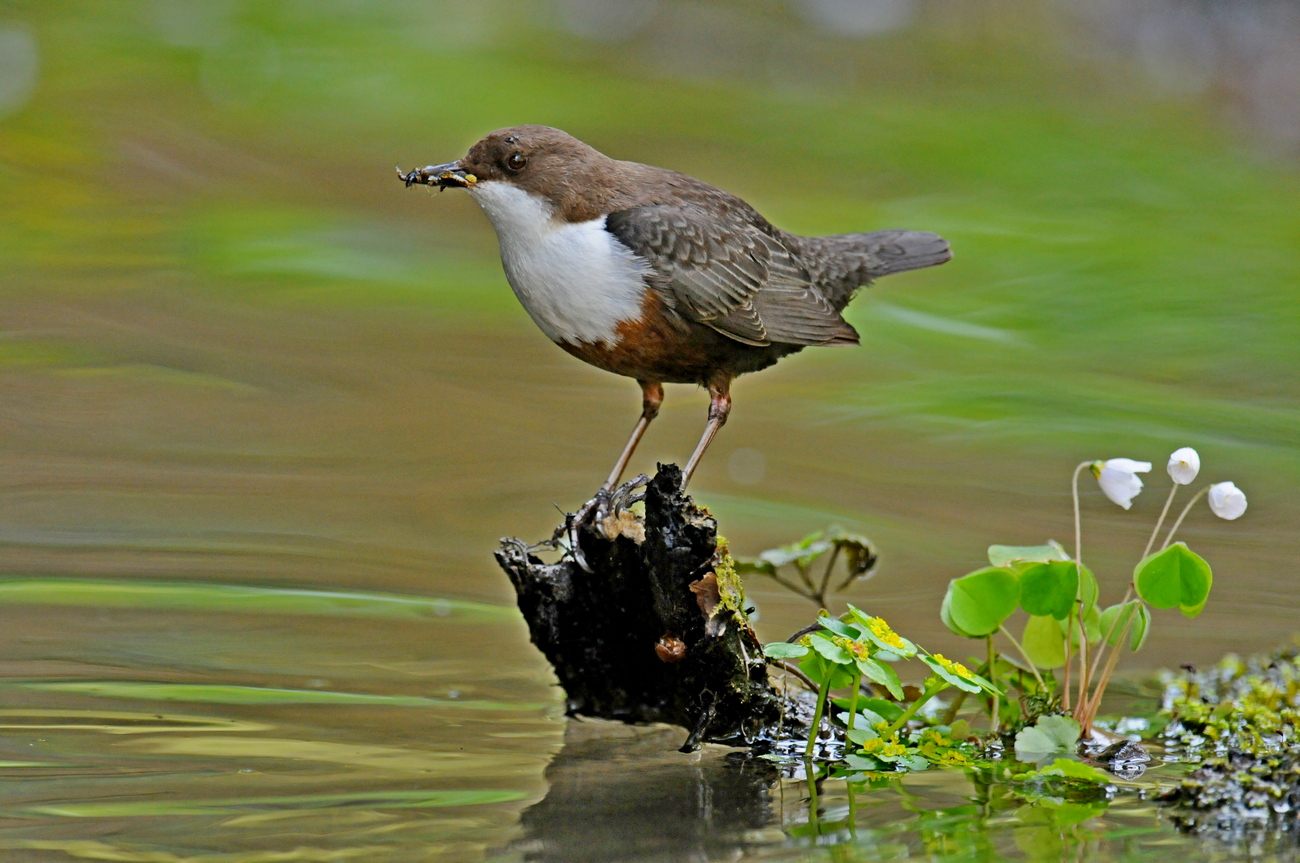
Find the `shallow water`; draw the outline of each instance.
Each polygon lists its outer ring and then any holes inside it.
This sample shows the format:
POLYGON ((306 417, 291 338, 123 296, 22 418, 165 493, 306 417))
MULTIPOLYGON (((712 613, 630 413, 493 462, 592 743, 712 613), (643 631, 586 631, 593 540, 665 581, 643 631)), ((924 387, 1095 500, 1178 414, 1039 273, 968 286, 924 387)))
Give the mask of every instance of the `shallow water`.
MULTIPOLYGON (((808 836, 808 789, 721 749, 679 755, 680 731, 572 723, 489 555, 501 535, 540 539, 603 478, 637 411, 636 387, 581 365, 545 341, 508 293, 487 224, 466 199, 401 188, 390 167, 450 159, 486 129, 526 119, 562 124, 616 155, 678 167, 746 195, 782 226, 811 233, 900 225, 942 231, 958 256, 942 269, 890 278, 852 306, 863 348, 806 352, 736 386, 736 411, 692 486, 738 552, 751 554, 835 522, 873 537, 883 556, 878 574, 847 596, 935 651, 969 653, 936 618, 945 582, 979 565, 988 544, 1070 539, 1068 472, 1079 459, 1120 455, 1154 460, 1187 443, 1201 450, 1208 480, 1234 479, 1251 497, 1247 516, 1229 525, 1198 509, 1184 536, 1216 566, 1214 596, 1197 622, 1163 614, 1128 674, 1266 648, 1291 637, 1300 600, 1289 575, 1297 552, 1300 221, 1293 161, 1262 158, 1206 104, 1145 89, 1133 69, 1082 58, 1045 17, 1023 30, 999 25, 1039 6, 983 6, 966 18, 940 3, 902 29, 864 41, 818 34, 774 7, 659 5, 654 21, 616 45, 566 33, 541 6, 502 3, 8 3, 0 12, 0 464, 0 844, 12 860, 536 860, 873 859, 898 856, 1123 858, 1202 854, 1132 795, 1077 828, 1042 827, 1041 806, 988 818, 961 774, 927 773, 856 802, 850 831, 843 784, 820 791, 822 839, 808 836)), ((1157 471, 1129 514, 1085 487, 1085 552, 1109 594, 1119 593, 1167 488, 1157 471)), ((675 386, 633 469, 688 455, 705 415, 701 392, 675 386)), ((808 619, 807 605, 757 581, 748 585, 763 638, 784 637, 808 619)))

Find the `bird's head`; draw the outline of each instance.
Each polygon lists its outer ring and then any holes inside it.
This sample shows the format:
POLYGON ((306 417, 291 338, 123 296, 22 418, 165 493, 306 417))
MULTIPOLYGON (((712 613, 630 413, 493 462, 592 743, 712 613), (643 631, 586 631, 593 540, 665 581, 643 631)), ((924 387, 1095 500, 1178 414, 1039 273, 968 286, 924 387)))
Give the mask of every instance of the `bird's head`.
POLYGON ((441 188, 468 188, 472 193, 494 187, 511 186, 534 197, 546 199, 556 213, 589 208, 614 186, 617 162, 563 131, 547 126, 525 125, 500 129, 489 134, 472 146, 464 157, 453 162, 428 166, 405 173, 398 169, 399 176, 407 185, 424 184, 441 188))

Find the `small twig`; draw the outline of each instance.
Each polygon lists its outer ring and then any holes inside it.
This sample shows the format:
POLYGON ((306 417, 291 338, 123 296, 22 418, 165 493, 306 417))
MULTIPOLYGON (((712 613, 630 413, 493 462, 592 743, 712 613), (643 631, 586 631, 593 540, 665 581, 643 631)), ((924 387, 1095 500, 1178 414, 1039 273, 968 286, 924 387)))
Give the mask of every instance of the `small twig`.
POLYGON ((816 589, 809 574, 808 566, 796 558, 793 562, 796 569, 799 574, 801 579, 805 584, 810 594, 815 595, 816 589))
POLYGON ((825 606, 824 597, 829 586, 832 572, 841 550, 840 546, 835 545, 829 557, 827 565, 824 571, 819 592, 818 593, 822 601, 823 606, 825 606))
POLYGON ((822 627, 816 622, 802 628, 786 639, 787 643, 794 643, 804 636, 819 630, 822 627))
POLYGON ((770 578, 786 589, 799 596, 809 600, 815 602, 815 598, 803 589, 794 584, 787 581, 777 574, 764 572, 763 574, 770 578))

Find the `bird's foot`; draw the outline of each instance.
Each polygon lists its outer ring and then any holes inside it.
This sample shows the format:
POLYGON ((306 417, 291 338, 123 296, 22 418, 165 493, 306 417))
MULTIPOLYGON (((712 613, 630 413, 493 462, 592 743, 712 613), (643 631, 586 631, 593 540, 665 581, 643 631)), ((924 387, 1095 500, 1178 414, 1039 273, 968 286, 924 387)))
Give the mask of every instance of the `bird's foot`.
POLYGON ((644 526, 629 510, 632 505, 645 499, 645 492, 640 490, 651 480, 647 475, 641 474, 612 490, 602 488, 575 513, 566 522, 564 529, 567 533, 569 550, 580 567, 588 573, 594 572, 582 552, 579 539, 579 532, 584 525, 601 532, 610 541, 621 535, 627 535, 639 543, 644 540, 644 526))

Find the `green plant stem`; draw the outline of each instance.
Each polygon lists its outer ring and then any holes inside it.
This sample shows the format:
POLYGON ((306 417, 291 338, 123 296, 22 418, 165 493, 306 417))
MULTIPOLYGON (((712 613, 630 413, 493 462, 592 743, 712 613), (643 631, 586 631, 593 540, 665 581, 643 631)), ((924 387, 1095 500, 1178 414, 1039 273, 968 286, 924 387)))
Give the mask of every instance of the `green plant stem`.
POLYGON ((1143 560, 1148 556, 1167 515, 1173 500, 1179 487, 1178 483, 1174 483, 1166 500, 1163 508, 1141 557, 1143 560))
POLYGON ((814 749, 830 688, 827 681, 820 686, 815 710, 805 751, 805 757, 810 760, 813 756, 814 749))
POLYGON ((856 828, 856 804, 853 783, 850 782, 846 784, 846 789, 848 804, 848 827, 851 838, 857 839, 856 828))
POLYGON ((849 716, 847 723, 847 730, 852 731, 855 725, 856 709, 861 684, 862 674, 860 673, 854 677, 852 688, 852 694, 850 699, 849 716))
POLYGON ((1070 708, 1071 671, 1072 665, 1072 639, 1069 633, 1069 626, 1067 626, 1067 632, 1065 638, 1065 661, 1062 682, 1062 709, 1068 712, 1070 708))
POLYGON ((1089 653, 1090 649, 1087 640, 1084 606, 1080 601, 1078 613, 1078 622, 1080 629, 1080 642, 1079 653, 1080 671, 1078 687, 1078 694, 1076 708, 1084 703, 1086 696, 1086 690, 1089 674, 1089 653))
POLYGON ((928 701, 944 689, 951 685, 944 681, 940 682, 926 689, 920 697, 909 706, 899 718, 882 732, 881 737, 886 739, 905 725, 908 720, 928 701))
MULTIPOLYGON (((1079 474, 1083 469, 1092 465, 1093 461, 1084 461, 1077 465, 1072 476, 1072 492, 1075 536, 1074 559, 1076 566, 1076 575, 1078 583, 1082 586, 1081 535, 1081 514, 1078 485, 1079 474)), ((1065 676, 1063 691, 1063 709, 1070 710, 1070 679, 1072 656, 1072 642, 1067 629, 1065 676)), ((1087 655, 1086 636, 1081 638, 1081 655, 1087 655)), ((1082 628, 1083 603, 1080 603, 1080 623, 1082 628)), ((1081 659, 1081 665, 1086 668, 1086 659, 1081 659)))
POLYGON ((809 788, 809 820, 817 835, 821 835, 819 822, 816 767, 810 758, 805 758, 805 765, 806 778, 809 788))
MULTIPOLYGON (((1100 664, 1108 649, 1113 650, 1122 642, 1122 638, 1113 645, 1109 644, 1111 637, 1123 614, 1122 607, 1131 600, 1134 589, 1134 585, 1131 581, 1129 587, 1120 605, 1121 610, 1113 621, 1110 627, 1103 637, 1093 668, 1093 674, 1100 664)), ((1089 687, 1093 681, 1089 680, 1089 687)))
MULTIPOLYGON (((996 734, 999 729, 999 722, 1000 694, 990 694, 990 731, 996 734)), ((993 635, 986 636, 988 660, 988 677, 996 685, 995 667, 996 653, 993 635)))
POLYGON ((999 630, 1008 638, 1028 665, 1040 687, 1046 689, 1045 684, 1034 663, 1027 654, 1023 647, 1011 634, 1004 626, 999 626, 999 630))
POLYGON ((1113 649, 1090 702, 1085 710, 1082 718, 1076 716, 1081 728, 1081 733, 1086 734, 1091 730, 1093 721, 1099 709, 1102 697, 1122 653, 1122 648, 1139 611, 1135 609, 1126 622, 1119 639, 1113 649))
POLYGON ((1207 485, 1197 492, 1184 508, 1174 524, 1161 547, 1162 551, 1170 545, 1174 536, 1195 503, 1208 493, 1210 486, 1207 485))

